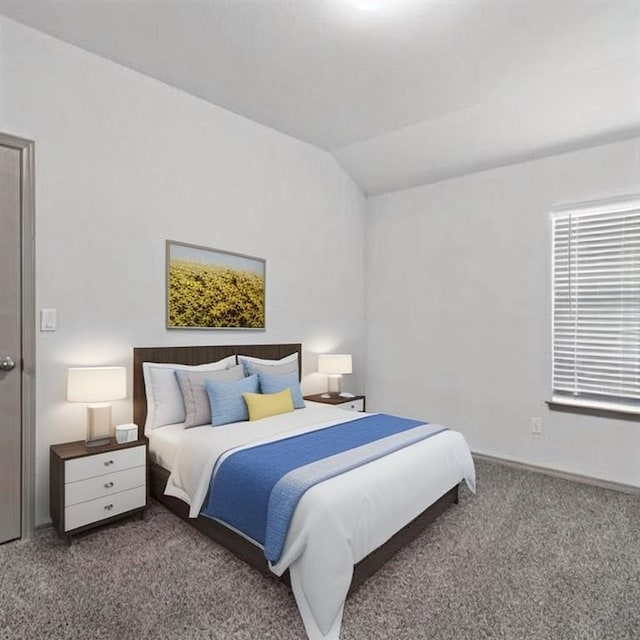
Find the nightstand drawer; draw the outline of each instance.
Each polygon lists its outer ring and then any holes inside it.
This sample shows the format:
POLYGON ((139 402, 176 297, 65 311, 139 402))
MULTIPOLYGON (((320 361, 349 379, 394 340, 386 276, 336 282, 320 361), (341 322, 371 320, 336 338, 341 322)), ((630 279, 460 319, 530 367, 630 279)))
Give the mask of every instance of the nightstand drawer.
POLYGON ((65 507, 65 531, 69 531, 88 524, 96 523, 102 520, 146 505, 146 486, 142 486, 105 497, 65 507))
POLYGON ((65 462, 65 483, 69 483, 115 472, 134 467, 144 466, 146 462, 146 456, 145 445, 140 446, 72 459, 65 462))
POLYGON ((146 469, 143 465, 121 471, 74 482, 68 483, 65 490, 65 506, 68 506, 87 501, 103 497, 137 487, 144 486, 146 481, 146 469))
POLYGON ((346 410, 360 412, 364 411, 364 399, 361 398, 356 400, 339 404, 338 407, 346 410))

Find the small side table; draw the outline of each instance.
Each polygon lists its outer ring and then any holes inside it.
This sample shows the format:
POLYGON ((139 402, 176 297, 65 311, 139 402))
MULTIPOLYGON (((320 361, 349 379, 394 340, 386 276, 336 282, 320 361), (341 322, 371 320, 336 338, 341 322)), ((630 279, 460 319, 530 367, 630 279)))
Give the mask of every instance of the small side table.
POLYGON ((323 394, 316 394, 312 395, 304 396, 305 400, 338 406, 339 408, 354 411, 361 412, 365 411, 366 396, 362 395, 356 395, 350 398, 339 396, 340 395, 327 397, 323 394))
POLYGON ((112 437, 110 444, 87 449, 83 440, 50 446, 50 513, 54 526, 60 535, 70 540, 70 536, 83 531, 115 520, 137 512, 143 514, 147 504, 147 442, 142 440, 119 445, 112 437))

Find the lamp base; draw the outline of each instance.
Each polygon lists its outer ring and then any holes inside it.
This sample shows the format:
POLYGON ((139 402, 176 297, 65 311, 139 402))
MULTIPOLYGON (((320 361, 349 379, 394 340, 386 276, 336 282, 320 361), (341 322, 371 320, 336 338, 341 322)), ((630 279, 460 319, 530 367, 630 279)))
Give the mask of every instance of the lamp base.
POLYGON ((340 394, 341 388, 341 382, 342 374, 332 374, 328 376, 328 397, 334 397, 340 394))
POLYGON ((107 445, 111 443, 111 437, 106 437, 90 440, 85 440, 85 447, 89 448, 107 445))
POLYGON ((89 404, 87 410, 87 431, 85 445, 89 447, 101 446, 109 443, 111 438, 111 406, 109 403, 89 404))

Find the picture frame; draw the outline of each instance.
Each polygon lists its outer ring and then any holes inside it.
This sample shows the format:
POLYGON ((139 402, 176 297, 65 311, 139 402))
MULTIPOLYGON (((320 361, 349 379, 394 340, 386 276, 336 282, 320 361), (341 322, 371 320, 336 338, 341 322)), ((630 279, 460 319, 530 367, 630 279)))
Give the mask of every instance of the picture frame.
POLYGON ((265 330, 266 282, 266 259, 167 239, 166 247, 166 329, 190 329, 265 330))

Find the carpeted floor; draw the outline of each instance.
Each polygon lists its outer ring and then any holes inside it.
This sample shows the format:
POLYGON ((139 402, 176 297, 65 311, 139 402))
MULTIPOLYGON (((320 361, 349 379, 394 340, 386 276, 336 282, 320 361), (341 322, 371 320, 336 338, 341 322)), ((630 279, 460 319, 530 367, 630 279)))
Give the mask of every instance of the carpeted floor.
MULTIPOLYGON (((462 489, 461 501, 363 585, 346 603, 341 640, 413 639, 446 640, 640 640, 640 498, 482 461, 478 462, 478 496, 462 489)), ((306 637, 289 588, 259 574, 153 502, 145 521, 132 519, 84 534, 68 548, 50 531, 31 541, 0 545, 0 640, 88 639, 135 640, 275 639, 296 640, 306 637)))

